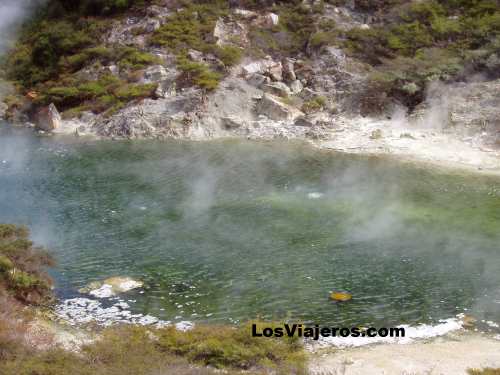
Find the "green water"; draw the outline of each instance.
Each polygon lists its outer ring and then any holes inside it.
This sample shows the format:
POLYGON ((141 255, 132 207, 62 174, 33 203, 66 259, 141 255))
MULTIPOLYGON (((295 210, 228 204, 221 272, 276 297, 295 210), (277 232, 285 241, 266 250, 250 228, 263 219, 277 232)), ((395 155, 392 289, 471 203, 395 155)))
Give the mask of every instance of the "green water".
POLYGON ((441 173, 379 159, 324 153, 299 144, 220 141, 199 143, 183 142, 138 142, 78 141, 38 137, 27 131, 4 127, 0 127, 0 221, 27 224, 32 230, 34 239, 53 250, 59 266, 52 271, 60 298, 78 297, 77 289, 92 281, 118 275, 137 277, 145 282, 144 292, 134 291, 127 294, 133 310, 174 321, 234 322, 253 318, 278 319, 285 317, 321 324, 391 324, 433 322, 466 311, 481 319, 500 321, 500 179, 441 173), (349 291, 355 297, 349 303, 335 304, 327 299, 331 290, 349 291))

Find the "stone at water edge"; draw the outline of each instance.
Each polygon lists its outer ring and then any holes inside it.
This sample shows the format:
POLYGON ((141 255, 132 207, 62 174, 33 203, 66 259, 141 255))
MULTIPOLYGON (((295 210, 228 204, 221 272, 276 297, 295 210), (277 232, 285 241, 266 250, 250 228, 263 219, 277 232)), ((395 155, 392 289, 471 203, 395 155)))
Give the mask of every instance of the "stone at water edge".
POLYGON ((344 302, 348 301, 352 299, 352 295, 348 293, 342 292, 333 292, 331 293, 330 294, 330 299, 334 301, 343 302, 344 302))
POLYGON ((143 286, 143 282, 128 277, 114 276, 101 281, 90 282, 87 286, 78 290, 80 293, 89 294, 99 298, 108 298, 116 295, 122 293, 135 289, 139 288, 143 286))

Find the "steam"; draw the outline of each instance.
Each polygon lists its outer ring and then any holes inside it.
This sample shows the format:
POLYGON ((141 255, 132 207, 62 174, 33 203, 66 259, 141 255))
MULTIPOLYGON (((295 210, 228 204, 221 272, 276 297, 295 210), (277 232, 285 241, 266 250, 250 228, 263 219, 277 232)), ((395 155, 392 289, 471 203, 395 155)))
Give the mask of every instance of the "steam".
POLYGON ((37 6, 42 2, 38 0, 0 0, 0 54, 5 52, 11 45, 19 26, 25 21, 37 6))

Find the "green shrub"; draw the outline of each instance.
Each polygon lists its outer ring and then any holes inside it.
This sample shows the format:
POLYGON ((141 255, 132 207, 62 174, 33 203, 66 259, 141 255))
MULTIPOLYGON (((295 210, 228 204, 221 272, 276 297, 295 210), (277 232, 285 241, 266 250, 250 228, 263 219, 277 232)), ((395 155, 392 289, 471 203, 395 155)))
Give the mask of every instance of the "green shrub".
POLYGON ((219 82, 222 77, 219 73, 213 71, 205 64, 191 61, 184 57, 179 57, 178 62, 178 67, 182 72, 181 81, 195 84, 207 90, 212 90, 218 87, 219 82))
POLYGON ((217 326, 197 326, 193 329, 186 332, 180 332, 172 327, 157 331, 158 345, 160 349, 169 353, 182 356, 193 362, 220 368, 232 367, 234 368, 249 369, 262 366, 269 367, 274 367, 283 373, 291 373, 286 370, 301 372, 305 370, 303 366, 305 359, 301 343, 297 338, 267 339, 252 337, 251 332, 251 323, 239 327, 217 326))
POLYGON ((28 240, 29 233, 26 228, 7 224, 0 224, 0 272, 8 272, 0 283, 0 297, 5 291, 18 300, 27 303, 40 303, 48 301, 52 297, 50 289, 50 279, 45 272, 45 267, 53 264, 51 257, 42 249, 34 247, 31 241, 28 240))
POLYGON ((131 68, 135 70, 137 69, 141 69, 149 65, 157 64, 160 62, 157 57, 149 53, 143 52, 133 47, 121 47, 115 51, 118 63, 121 68, 131 68))
POLYGON ((118 88, 114 93, 117 98, 123 101, 130 101, 136 99, 140 99, 152 96, 157 86, 156 84, 127 84, 118 88))
POLYGON ((9 271, 13 269, 14 265, 12 261, 7 257, 2 255, 0 255, 0 273, 4 273, 9 271))
MULTIPOLYGON (((173 328, 157 329, 138 326, 122 326, 105 329, 97 340, 85 346, 77 353, 58 348, 42 351, 30 351, 11 340, 4 340, 8 350, 7 354, 0 362, 0 374, 5 375, 89 375, 93 374, 106 375, 142 375, 165 374, 200 375, 214 375, 222 373, 229 375, 264 375, 272 373, 278 375, 306 375, 306 356, 301 343, 296 340, 268 338, 252 338, 249 327, 219 327, 197 326, 192 331, 182 332, 173 328), (202 366, 208 362, 223 370, 202 366)), ((0 356, 2 347, 2 324, 0 320, 0 356)))
POLYGON ((223 62, 225 66, 232 66, 237 64, 241 60, 242 56, 242 49, 238 47, 228 45, 221 47, 217 48, 215 51, 216 56, 223 62))
POLYGON ((322 110, 326 103, 326 98, 322 96, 317 96, 315 97, 310 99, 304 102, 301 108, 302 111, 306 113, 311 113, 316 112, 320 110, 322 110))

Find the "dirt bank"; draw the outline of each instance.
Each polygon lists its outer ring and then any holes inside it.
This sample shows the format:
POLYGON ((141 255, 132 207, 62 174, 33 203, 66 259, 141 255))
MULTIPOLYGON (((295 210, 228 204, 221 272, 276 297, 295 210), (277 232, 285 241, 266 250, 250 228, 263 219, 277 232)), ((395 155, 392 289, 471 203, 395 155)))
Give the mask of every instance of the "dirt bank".
POLYGON ((385 344, 346 349, 327 349, 312 356, 310 363, 311 374, 316 375, 368 375, 406 375, 410 374, 419 375, 429 374, 438 375, 457 375, 466 374, 468 368, 500 367, 500 340, 493 337, 475 333, 461 332, 427 341, 422 341, 404 345, 398 344, 385 344))

